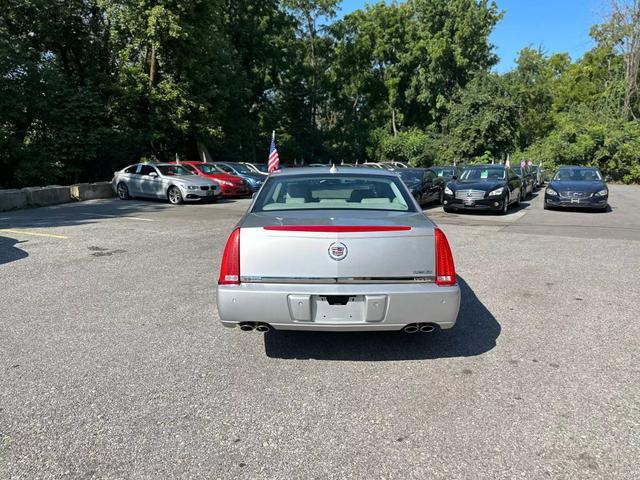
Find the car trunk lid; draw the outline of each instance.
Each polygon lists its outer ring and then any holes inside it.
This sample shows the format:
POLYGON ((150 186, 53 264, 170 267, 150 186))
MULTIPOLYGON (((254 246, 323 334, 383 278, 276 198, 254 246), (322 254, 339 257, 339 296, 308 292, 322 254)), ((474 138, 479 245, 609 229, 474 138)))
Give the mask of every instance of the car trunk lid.
POLYGON ((248 214, 241 225, 241 277, 243 282, 319 282, 324 283, 347 282, 366 283, 402 281, 431 281, 434 275, 434 226, 420 213, 357 210, 353 211, 287 211, 286 216, 281 212, 257 213, 248 214))

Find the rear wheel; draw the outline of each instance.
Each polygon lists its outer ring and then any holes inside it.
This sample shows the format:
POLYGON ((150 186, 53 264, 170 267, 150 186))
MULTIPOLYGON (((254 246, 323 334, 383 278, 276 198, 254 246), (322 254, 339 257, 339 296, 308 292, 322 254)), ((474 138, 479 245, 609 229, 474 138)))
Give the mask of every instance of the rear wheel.
POLYGON ((119 199, 124 200, 131 198, 129 193, 128 188, 125 183, 121 182, 117 185, 117 194, 119 199))
POLYGON ((174 205, 178 205, 183 203, 183 198, 181 193, 178 187, 174 186, 173 186, 169 188, 167 196, 170 203, 174 205))
POLYGON ((453 213, 454 210, 452 208, 445 206, 444 205, 443 209, 445 213, 453 213))

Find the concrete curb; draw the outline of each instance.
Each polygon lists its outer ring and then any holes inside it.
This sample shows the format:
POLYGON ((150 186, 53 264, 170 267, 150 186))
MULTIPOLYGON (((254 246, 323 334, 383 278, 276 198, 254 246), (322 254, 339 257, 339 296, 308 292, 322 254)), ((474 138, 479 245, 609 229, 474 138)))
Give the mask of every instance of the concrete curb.
POLYGON ((5 211, 25 208, 30 207, 39 207, 63 203, 67 203, 75 200, 80 201, 101 198, 109 198, 115 195, 112 189, 110 182, 98 182, 93 184, 86 183, 69 186, 60 186, 30 187, 19 189, 0 190, 0 211, 5 211))
POLYGON ((83 183, 70 186, 70 194, 72 199, 79 201, 89 200, 103 198, 110 198, 115 196, 112 186, 110 182, 100 182, 96 183, 83 183))

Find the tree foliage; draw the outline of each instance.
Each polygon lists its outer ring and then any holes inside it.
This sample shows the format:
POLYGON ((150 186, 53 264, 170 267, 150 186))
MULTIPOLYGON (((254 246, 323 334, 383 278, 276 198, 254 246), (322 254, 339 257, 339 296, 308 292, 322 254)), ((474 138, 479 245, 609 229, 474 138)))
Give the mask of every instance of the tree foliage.
POLYGON ((637 82, 640 53, 635 0, 616 0, 610 16, 591 30, 596 46, 575 62, 566 54, 523 48, 513 70, 502 75, 491 71, 497 60, 488 37, 502 15, 495 3, 485 0, 411 0, 374 3, 336 20, 338 0, 5 0, 0 14, 0 187, 107 179, 114 169, 144 158, 196 158, 202 143, 217 160, 265 161, 271 131, 276 129, 281 158, 288 163, 393 160, 424 166, 441 163, 530 159, 549 168, 562 163, 591 164, 626 182, 640 182, 640 101, 637 82))

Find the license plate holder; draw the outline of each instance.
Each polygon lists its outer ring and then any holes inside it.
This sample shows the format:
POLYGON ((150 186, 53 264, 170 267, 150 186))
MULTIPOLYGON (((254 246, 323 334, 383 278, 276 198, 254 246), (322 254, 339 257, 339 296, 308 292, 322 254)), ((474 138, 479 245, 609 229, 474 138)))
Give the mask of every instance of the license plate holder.
POLYGON ((580 203, 580 199, 576 198, 572 198, 571 201, 572 204, 578 204, 580 203))
POLYGON ((465 206, 474 206, 475 204, 475 200, 473 199, 465 198, 463 201, 465 206))
POLYGON ((312 320, 319 323, 356 323, 365 321, 365 314, 364 309, 365 305, 364 296, 360 295, 351 295, 345 304, 331 304, 325 295, 313 296, 312 309, 312 320))

